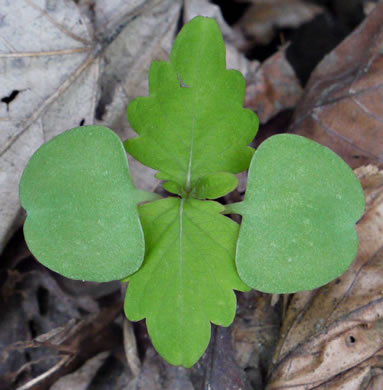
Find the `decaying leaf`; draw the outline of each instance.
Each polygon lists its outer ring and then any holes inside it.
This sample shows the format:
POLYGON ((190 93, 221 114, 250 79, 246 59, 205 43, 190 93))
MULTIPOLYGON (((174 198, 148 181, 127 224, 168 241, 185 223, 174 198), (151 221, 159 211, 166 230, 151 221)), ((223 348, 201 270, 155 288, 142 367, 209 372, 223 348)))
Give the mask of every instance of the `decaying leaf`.
POLYGON ((383 89, 383 60, 382 51, 383 29, 383 3, 379 3, 374 10, 358 28, 333 51, 325 57, 312 74, 300 104, 297 108, 290 130, 297 134, 306 136, 332 149, 338 154, 353 168, 371 163, 383 167, 383 118, 382 111, 383 89))
POLYGON ((382 388, 375 383, 382 383, 382 373, 380 369, 383 346, 383 229, 383 172, 372 165, 356 170, 366 193, 367 205, 365 214, 357 226, 360 239, 359 255, 347 272, 335 281, 317 290, 295 294, 291 302, 285 318, 280 340, 274 359, 268 389, 273 390, 289 388, 295 390, 311 389, 332 390, 342 389, 353 390, 382 388))
POLYGON ((296 105, 301 97, 303 90, 295 73, 294 70, 286 58, 286 51, 289 45, 285 45, 258 67, 255 72, 250 72, 248 77, 245 102, 245 106, 254 110, 259 117, 261 123, 265 123, 283 110, 293 109, 296 105))
POLYGON ((98 354, 90 359, 82 366, 74 372, 67 375, 62 376, 59 380, 52 385, 49 390, 86 390, 91 382, 97 371, 102 365, 110 354, 110 352, 106 351, 98 354))
POLYGON ((61 376, 74 370, 90 358, 99 352, 113 348, 113 345, 121 345, 121 338, 120 333, 116 331, 117 325, 112 323, 121 311, 121 302, 114 303, 103 309, 98 309, 93 313, 86 316, 87 308, 67 294, 58 284, 49 271, 30 258, 24 262, 30 266, 27 271, 12 271, 2 288, 0 299, 0 309, 3 314, 0 321, 0 388, 5 390, 18 388, 23 385, 25 390, 46 389, 61 376), (8 292, 7 296, 3 297, 4 289, 8 292))
MULTIPOLYGON (((96 110, 96 122, 107 126, 117 131, 124 139, 134 137, 135 134, 130 125, 126 113, 126 108, 129 102, 138 96, 148 95, 148 82, 147 77, 151 63, 155 60, 168 60, 172 44, 177 31, 181 8, 181 0, 136 0, 132 1, 118 0, 103 0, 96 2, 95 14, 96 18, 95 23, 100 35, 105 37, 108 42, 109 36, 115 36, 116 28, 123 27, 122 31, 115 38, 106 49, 103 56, 105 68, 100 80, 100 98, 97 103, 96 110)), ((158 180, 154 178, 155 171, 149 167, 145 166, 132 157, 128 156, 133 178, 138 188, 152 191, 158 184, 158 180)))
POLYGON ((155 60, 163 60, 168 59, 172 43, 175 36, 181 4, 179 0, 139 0, 131 2, 103 0, 97 3, 96 11, 107 16, 106 22, 97 28, 107 29, 100 31, 105 40, 110 40, 109 34, 113 37, 113 30, 107 35, 112 26, 119 26, 123 29, 110 43, 105 50, 103 57, 106 65, 100 81, 101 95, 97 104, 96 113, 97 120, 112 128, 116 127, 125 138, 133 135, 126 117, 126 111, 127 103, 138 96, 148 94, 148 85, 147 76, 151 63, 155 60), (125 19, 121 19, 121 15, 125 15, 125 19))
MULTIPOLYGON (((170 46, 179 15, 180 1, 166 0, 153 0, 130 2, 116 12, 116 2, 107 2, 109 7, 104 7, 104 20, 99 14, 102 10, 96 9, 97 28, 94 35, 89 21, 72 1, 59 2, 31 0, 15 0, 1 5, 0 31, 0 162, 0 253, 8 239, 21 222, 19 201, 16 196, 21 173, 32 154, 41 144, 65 130, 84 124, 93 124, 97 116, 116 130, 123 129, 119 133, 125 135, 126 128, 121 125, 119 118, 125 116, 126 105, 130 99, 139 93, 144 94, 148 87, 142 82, 148 73, 140 72, 170 46)), ((142 188, 151 189, 155 180, 145 179, 137 185, 142 188)))
POLYGON ((273 39, 275 31, 279 28, 290 28, 297 27, 302 24, 311 20, 316 15, 322 12, 322 8, 314 4, 300 0, 252 0, 252 5, 247 11, 238 23, 238 25, 248 38, 252 39, 257 43, 266 45, 273 39))
POLYGON ((253 289, 250 293, 242 294, 238 295, 238 309, 236 318, 232 326, 232 337, 236 360, 237 364, 245 371, 254 389, 264 389, 264 367, 269 367, 275 347, 278 341, 281 318, 279 305, 272 305, 272 295, 262 293, 253 289))
POLYGON ((249 379, 238 363, 233 352, 233 345, 231 337, 233 326, 228 327, 230 328, 218 327, 212 327, 212 338, 209 347, 199 363, 192 368, 190 376, 195 378, 193 384, 195 390, 200 389, 238 390, 253 390, 249 379))
POLYGON ((32 153, 46 140, 68 128, 77 126, 83 121, 89 123, 93 120, 92 109, 95 103, 96 93, 95 89, 99 65, 92 50, 91 38, 74 3, 70 2, 54 3, 50 9, 44 8, 31 0, 17 0, 1 4, 2 16, 0 26, 0 94, 1 98, 0 109, 0 201, 1 205, 0 224, 0 252, 2 249, 12 224, 16 225, 19 221, 15 221, 19 210, 19 203, 17 193, 21 173, 32 153))

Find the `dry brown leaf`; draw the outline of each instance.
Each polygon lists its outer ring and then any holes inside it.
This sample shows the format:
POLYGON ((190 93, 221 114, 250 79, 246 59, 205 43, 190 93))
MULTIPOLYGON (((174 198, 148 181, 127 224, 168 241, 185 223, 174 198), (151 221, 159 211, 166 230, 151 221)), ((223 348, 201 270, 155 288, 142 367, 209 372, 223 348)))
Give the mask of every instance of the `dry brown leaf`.
MULTIPOLYGON (((76 4, 71 1, 15 0, 1 4, 0 28, 0 224, 0 253, 10 236, 22 221, 18 196, 18 184, 25 165, 36 149, 49 139, 67 129, 83 124, 93 124, 98 116, 102 124, 108 125, 125 137, 128 129, 120 124, 120 119, 126 121, 125 111, 128 101, 138 95, 145 95, 147 91, 147 70, 150 63, 170 47, 178 20, 181 4, 181 0, 99 1, 93 10, 94 24, 81 14, 76 4)), ((151 190, 155 182, 151 171, 143 171, 139 165, 132 167, 132 174, 138 187, 151 190)))
POLYGON ((261 123, 265 123, 280 112, 284 110, 294 108, 302 95, 303 91, 293 69, 286 58, 286 51, 288 46, 284 46, 268 59, 253 73, 249 75, 245 101, 245 106, 254 110, 259 117, 261 123))
POLYGON ((301 101, 296 110, 290 130, 295 133, 306 136, 332 149, 338 154, 353 168, 369 164, 373 164, 383 168, 383 117, 382 112, 383 90, 383 59, 382 52, 383 30, 383 4, 381 1, 360 26, 335 49, 323 59, 312 74, 301 101))
POLYGON ((366 0, 363 5, 363 9, 365 14, 367 15, 371 13, 375 8, 377 4, 376 4, 378 0, 374 0, 370 1, 366 0))
POLYGON ((141 362, 138 356, 136 336, 135 336, 133 327, 131 322, 125 317, 123 325, 123 329, 124 349, 127 363, 134 377, 137 377, 140 371, 141 367, 141 362))
POLYGON ((48 389, 50 390, 86 390, 99 369, 111 353, 107 351, 98 354, 90 359, 74 372, 70 374, 63 376, 48 389))
POLYGON ((65 129, 79 125, 83 119, 88 123, 92 121, 92 108, 95 102, 95 83, 100 64, 94 58, 91 45, 91 38, 74 3, 50 3, 50 9, 41 8, 40 3, 29 0, 17 0, 10 2, 2 3, 0 29, 0 95, 1 99, 0 112, 0 252, 10 228, 15 221, 19 210, 18 187, 21 172, 33 152, 45 141, 65 129))
POLYGON ((272 354, 278 340, 280 325, 280 308, 271 305, 272 295, 263 293, 254 290, 250 292, 238 295, 238 311, 233 325, 232 338, 236 361, 241 368, 246 371, 248 378, 251 382, 253 388, 258 389, 264 388, 263 380, 264 374, 263 369, 271 363, 272 354))
MULTIPOLYGON (((95 3, 95 17, 94 24, 97 36, 102 36, 109 42, 103 54, 104 70, 99 81, 100 93, 96 108, 96 123, 101 124, 116 130, 123 140, 136 136, 128 121, 126 110, 128 103, 136 97, 148 94, 148 74, 151 63, 155 60, 168 60, 180 17, 181 0, 136 0, 128 2, 124 0, 100 0, 95 3), (116 27, 121 30, 116 36, 116 27), (110 40, 110 36, 115 38, 110 40)), ((133 178, 137 187, 150 191, 154 190, 159 181, 154 176, 156 171, 140 163, 132 157, 128 156, 133 178)))
POLYGON ((323 11, 321 7, 299 0, 252 0, 253 5, 246 11, 244 15, 237 24, 247 37, 252 39, 257 43, 265 45, 271 42, 274 36, 275 31, 279 28, 293 28, 309 21, 323 11))
POLYGON ((288 388, 294 390, 333 390, 344 389, 351 390, 382 389, 376 383, 382 383, 383 377, 381 367, 383 358, 383 171, 371 165, 357 170, 366 194, 367 205, 365 214, 357 226, 360 239, 358 256, 347 272, 335 281, 317 290, 294 294, 285 318, 278 347, 274 357, 268 389, 273 390, 288 388))
POLYGON ((60 289, 50 273, 37 267, 32 263, 33 270, 22 275, 26 276, 16 287, 6 303, 0 299, 2 314, 0 324, 0 388, 8 390, 19 385, 18 390, 45 390, 60 377, 76 369, 87 360, 100 352, 113 349, 122 342, 115 319, 121 313, 122 301, 112 303, 107 307, 86 316, 81 316, 78 303, 67 296, 60 289), (45 292, 45 298, 40 294, 43 288, 45 292))

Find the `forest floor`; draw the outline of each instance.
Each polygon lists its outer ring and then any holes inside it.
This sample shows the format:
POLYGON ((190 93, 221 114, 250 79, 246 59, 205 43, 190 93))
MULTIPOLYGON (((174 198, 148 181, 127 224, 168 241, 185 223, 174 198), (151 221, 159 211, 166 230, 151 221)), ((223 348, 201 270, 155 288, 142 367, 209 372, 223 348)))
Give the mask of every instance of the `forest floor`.
MULTIPOLYGON (((16 0, 0 6, 0 112, 1 145, 0 162, 0 233, 1 237, 0 288, 0 390, 140 390, 176 390, 325 389, 370 390, 383 388, 383 23, 383 2, 363 0, 171 0, 46 0, 16 0), (34 259, 23 238, 22 225, 25 216, 18 201, 18 184, 21 173, 34 150, 48 139, 68 128, 94 123, 110 127, 124 139, 133 135, 125 113, 128 102, 137 96, 147 95, 148 68, 153 60, 168 60, 174 38, 184 23, 199 14, 215 17, 220 24, 227 47, 227 67, 239 69, 247 80, 245 106, 257 112, 261 123, 254 147, 272 135, 287 132, 305 136, 330 148, 345 160, 359 177, 365 191, 367 204, 365 215, 357 225, 360 242, 358 256, 348 271, 338 279, 317 290, 280 296, 253 291, 238 294, 237 318, 229 328, 213 326, 210 345, 200 361, 190 369, 171 366, 158 355, 151 343, 144 320, 133 324, 126 320, 123 311, 124 286, 119 282, 101 284, 69 280, 50 271, 34 259), (72 49, 69 57, 65 51, 70 40, 72 49)), ((130 159, 131 170, 137 187, 166 194, 149 168, 130 159)), ((235 202, 243 199, 246 186, 246 173, 239 175, 239 187, 220 201, 235 202)))

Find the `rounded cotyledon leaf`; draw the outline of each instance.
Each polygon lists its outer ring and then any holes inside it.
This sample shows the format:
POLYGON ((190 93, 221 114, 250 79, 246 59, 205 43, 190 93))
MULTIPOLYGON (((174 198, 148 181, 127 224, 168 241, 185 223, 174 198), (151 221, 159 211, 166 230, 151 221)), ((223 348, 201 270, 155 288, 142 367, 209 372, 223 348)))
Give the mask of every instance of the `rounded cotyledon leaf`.
POLYGON ((357 177, 345 162, 331 150, 303 137, 289 134, 284 134, 271 137, 262 144, 255 153, 249 169, 248 184, 244 202, 229 206, 228 211, 237 212, 244 215, 237 245, 237 269, 242 280, 250 286, 258 290, 271 293, 289 293, 316 288, 329 282, 343 273, 349 266, 357 254, 358 240, 355 224, 363 215, 365 202, 363 190, 357 177))
POLYGON ((144 255, 144 237, 138 214, 137 203, 147 198, 146 194, 136 189, 130 176, 128 162, 124 148, 118 136, 111 130, 98 126, 86 126, 67 131, 43 145, 32 157, 24 171, 20 184, 20 200, 28 215, 24 227, 26 241, 31 251, 40 262, 49 268, 69 278, 102 282, 120 279, 136 271, 141 265, 144 255))

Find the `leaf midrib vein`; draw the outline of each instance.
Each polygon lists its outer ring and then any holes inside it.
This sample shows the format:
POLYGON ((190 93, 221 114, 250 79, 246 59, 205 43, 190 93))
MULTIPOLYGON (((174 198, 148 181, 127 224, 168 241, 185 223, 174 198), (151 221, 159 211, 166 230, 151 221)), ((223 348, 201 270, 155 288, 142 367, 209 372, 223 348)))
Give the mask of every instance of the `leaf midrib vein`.
MULTIPOLYGON (((180 254, 179 275, 179 287, 180 285, 179 297, 180 301, 179 302, 179 307, 183 307, 183 252, 183 224, 184 204, 185 200, 183 198, 180 203, 179 216, 180 227, 179 230, 179 248, 180 254)), ((181 332, 180 327, 177 328, 178 332, 178 339, 181 340, 180 335, 181 337, 181 332)), ((181 311, 180 309, 177 313, 178 320, 180 323, 180 315, 181 311)))
MULTIPOLYGON (((194 148, 195 126, 195 108, 196 106, 195 102, 196 100, 196 96, 199 91, 198 87, 194 85, 193 93, 193 97, 192 102, 193 106, 191 111, 192 113, 192 118, 191 137, 191 141, 187 171, 186 176, 186 191, 190 191, 192 169, 193 159, 194 148)), ((202 41, 206 34, 204 29, 201 35, 201 41, 202 41)), ((198 58, 200 58, 202 49, 200 45, 199 48, 198 58)), ((200 72, 200 67, 196 68, 196 72, 199 76, 200 72)), ((198 81, 199 77, 196 77, 194 79, 198 81)))

